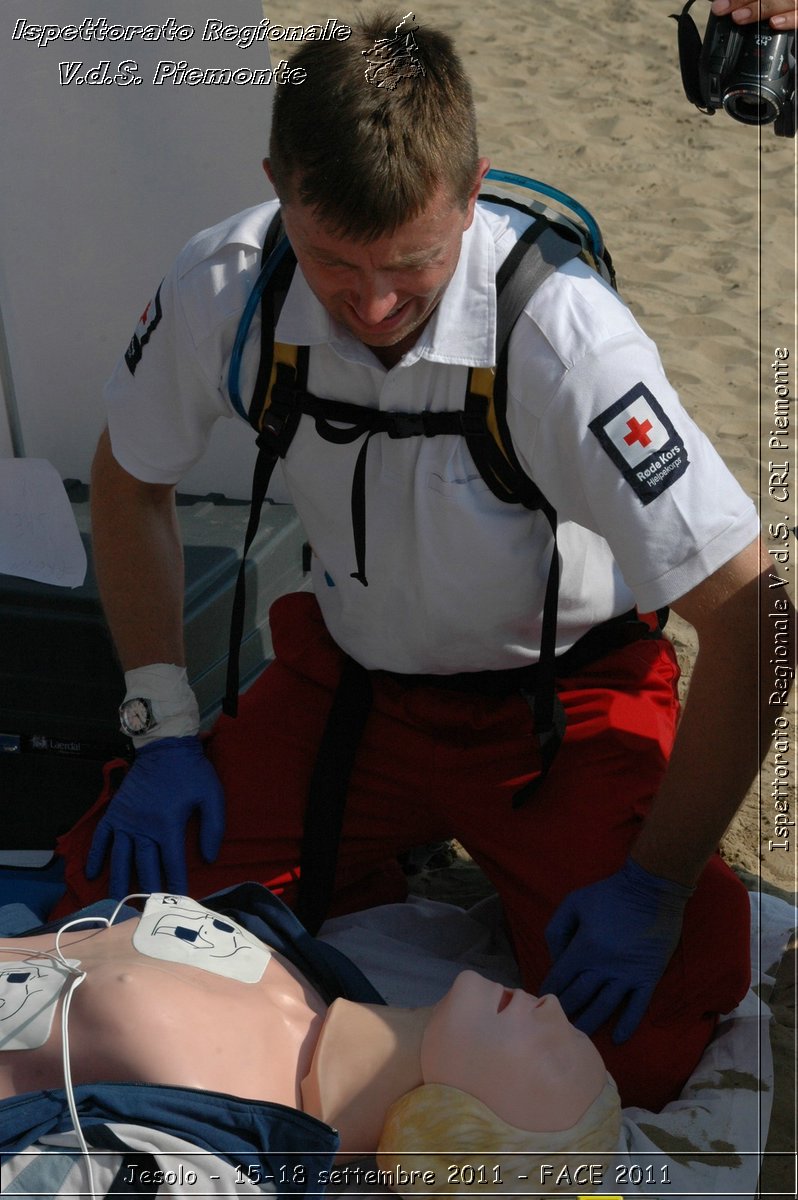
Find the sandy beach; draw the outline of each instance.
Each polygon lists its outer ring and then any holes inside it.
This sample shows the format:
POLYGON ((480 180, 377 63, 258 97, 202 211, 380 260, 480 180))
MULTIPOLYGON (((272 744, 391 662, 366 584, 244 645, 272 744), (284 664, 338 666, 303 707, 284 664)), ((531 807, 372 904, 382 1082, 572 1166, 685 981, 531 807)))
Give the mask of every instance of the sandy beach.
MULTIPOLYGON (((493 167, 537 178, 577 198, 597 219, 614 262, 620 293, 655 344, 686 409, 709 437, 757 507, 771 564, 774 599, 794 592, 798 568, 796 324, 797 320, 796 153, 798 141, 697 111, 683 95, 673 14, 685 0, 481 0, 439 0, 427 6, 412 9, 418 26, 434 25, 452 35, 473 81, 482 151, 493 167)), ((160 94, 163 112, 153 135, 121 88, 71 89, 62 69, 81 65, 54 61, 61 48, 11 41, 12 62, 30 86, 52 88, 68 119, 57 126, 58 148, 73 158, 55 203, 49 191, 60 170, 28 135, 37 125, 15 95, 7 159, 31 185, 20 192, 26 210, 34 191, 48 199, 47 221, 37 217, 36 238, 10 236, 31 260, 53 263, 45 235, 57 234, 59 252, 79 217, 91 224, 78 279, 67 278, 63 296, 47 277, 47 298, 64 312, 83 308, 95 277, 124 292, 124 309, 134 320, 147 296, 137 296, 116 261, 117 241, 132 259, 176 211, 175 227, 193 211, 186 197, 196 186, 208 226, 235 209, 215 210, 217 180, 233 180, 247 195, 239 208, 262 201, 268 193, 257 162, 268 150, 267 88, 229 88, 221 122, 202 106, 212 89, 188 86, 160 94), (214 149, 222 136, 227 149, 246 152, 246 169, 220 168, 214 149), (82 203, 83 176, 108 184, 82 203), (126 200, 140 209, 141 224, 128 229, 126 200), (180 155, 202 128, 200 154, 180 155), (112 166, 101 170, 81 156, 87 150, 112 166), (113 236, 103 233, 102 213, 113 215, 113 236), (160 120, 170 158, 161 159, 160 120), (244 126, 230 119, 233 110, 252 120, 244 126)), ((796 635, 778 637, 776 621, 768 619, 760 650, 773 688, 764 733, 778 737, 723 840, 720 851, 750 889, 794 901, 798 877, 795 780, 798 769, 798 687, 789 705, 781 702, 779 669, 790 671, 796 635)), ((784 954, 775 987, 755 984, 756 994, 774 1013, 770 1031, 776 1079, 759 1199, 793 1194, 796 1162, 795 949, 784 954)), ((671 1141, 649 1141, 673 1157, 715 1167, 705 1147, 737 1166, 742 1154, 757 1156, 759 1129, 745 1120, 746 1139, 716 1130, 711 1094, 716 1073, 732 1102, 759 1100, 766 1085, 734 1061, 726 1039, 713 1042, 728 1056, 730 1070, 709 1071, 688 1096, 690 1134, 702 1105, 712 1128, 698 1149, 677 1130, 671 1141)), ((411 891, 467 907, 491 890, 484 876, 455 842, 425 860, 422 847, 411 891)), ((389 10, 388 0, 258 0, 273 26, 348 24, 360 11, 389 10)), ((26 456, 35 442, 43 458, 56 431, 39 399, 72 415, 68 391, 27 386, 20 371, 19 392, 26 397, 26 456)), ((686 697, 698 650, 693 629, 672 615, 668 626, 681 666, 686 697)), ((27 320, 24 298, 45 288, 18 288, 8 322, 47 331, 47 312, 27 320)), ((4 451, 6 332, 0 327, 0 455, 4 451)), ((79 322, 92 332, 99 362, 113 341, 89 311, 79 322)), ((754 1059, 760 1048, 756 1002, 743 1032, 754 1059)), ((242 5, 212 0, 214 17, 237 23, 242 5)), ((271 41, 271 66, 289 57, 295 41, 271 41)), ((65 41, 64 56, 99 55, 101 49, 65 41)), ((165 38, 164 46, 125 48, 125 53, 179 53, 165 38)), ((133 21, 138 7, 85 0, 83 8, 129 9, 133 21)), ((697 0, 692 13, 702 32, 710 4, 697 0)), ((198 0, 184 0, 185 20, 197 23, 198 0)), ((70 452, 85 454, 74 429, 68 428, 70 452)), ((39 4, 14 6, 35 21, 39 4)), ((47 356, 56 365, 63 359, 46 340, 47 356)), ((181 234, 174 249, 200 227, 198 223, 181 234)), ((56 129, 50 104, 44 129, 56 129)), ((776 972, 764 961, 759 979, 776 972)), ((411 981, 419 983, 414 948, 411 981)), ((209 488, 193 483, 187 490, 201 494, 209 488)), ((176 19, 164 5, 163 21, 176 19)), ((409 10, 395 6, 397 21, 409 10)))
MULTIPOLYGON (((668 14, 681 8, 680 0, 591 0, 590 6, 537 0, 485 0, 479 5, 440 0, 433 7, 413 9, 420 26, 427 20, 453 35, 474 83, 482 151, 495 167, 540 178, 577 197, 597 218, 613 256, 621 293, 658 346, 666 369, 689 412, 705 430, 760 511, 768 550, 782 548, 768 528, 782 519, 795 525, 795 500, 768 494, 768 463, 794 459, 793 432, 787 433, 788 450, 771 448, 776 376, 774 349, 788 349, 790 394, 795 395, 795 143, 764 129, 742 125, 721 113, 703 116, 683 97, 674 24, 668 14)), ((723 854, 752 886, 794 896, 796 873, 795 841, 774 831, 773 773, 780 764, 773 752, 724 839, 723 854)), ((768 1149, 794 1152, 794 966, 785 961, 773 1005, 777 1020, 772 1039, 780 1068, 768 1149)), ((296 0, 264 5, 271 21, 307 25, 335 17, 345 22, 360 5, 296 0)), ((464 901, 479 886, 464 863, 458 872, 444 871, 421 882, 422 889, 464 901)), ((761 1183, 763 1196, 791 1190, 793 1168, 790 1153, 768 1160, 761 1183)), ((696 649, 692 629, 672 617, 669 627, 687 683, 696 649)), ((794 820, 794 706, 773 711, 789 718, 790 797, 794 820)), ((789 559, 776 569, 781 578, 792 578, 794 551, 788 546, 789 559)), ((706 5, 697 4, 692 11, 703 33, 706 5)))

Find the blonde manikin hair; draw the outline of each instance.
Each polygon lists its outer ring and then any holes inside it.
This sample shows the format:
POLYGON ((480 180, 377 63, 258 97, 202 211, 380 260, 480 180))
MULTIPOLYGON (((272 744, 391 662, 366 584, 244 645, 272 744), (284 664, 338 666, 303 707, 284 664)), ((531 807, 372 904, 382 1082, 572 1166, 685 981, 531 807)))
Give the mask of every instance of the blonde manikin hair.
POLYGON ((377 1158, 379 1167, 401 1181, 392 1189, 404 1195, 438 1194, 475 1197, 485 1193, 486 1184, 495 1183, 494 1172, 500 1172, 502 1195, 520 1194, 526 1197, 549 1194, 561 1169, 579 1162, 567 1153, 591 1154, 591 1161, 608 1160, 617 1147, 621 1118, 620 1100, 615 1084, 608 1075, 605 1087, 580 1120, 568 1130, 543 1133, 530 1132, 505 1124, 484 1104, 458 1089, 438 1084, 425 1084, 400 1098, 389 1109, 380 1139, 377 1158), (547 1173, 547 1182, 541 1183, 538 1164, 544 1162, 553 1166, 553 1173, 547 1173), (435 1182, 424 1182, 422 1173, 431 1173, 435 1182))

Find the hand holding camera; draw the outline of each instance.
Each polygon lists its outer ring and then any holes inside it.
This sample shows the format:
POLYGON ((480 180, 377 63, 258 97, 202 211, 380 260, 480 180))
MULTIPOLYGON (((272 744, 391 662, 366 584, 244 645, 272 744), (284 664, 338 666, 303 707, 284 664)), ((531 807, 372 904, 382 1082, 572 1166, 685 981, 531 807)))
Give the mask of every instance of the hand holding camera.
POLYGON ((767 20, 774 29, 798 29, 798 0, 712 0, 712 10, 716 17, 725 17, 727 13, 742 25, 747 25, 754 20, 767 20))
POLYGON ((774 29, 798 29, 798 0, 712 0, 712 11, 717 16, 730 15, 742 24, 746 24, 752 21, 768 21, 774 29))
MULTIPOLYGON (((738 122, 757 125, 773 124, 776 136, 796 136, 795 60, 795 28, 798 12, 780 13, 786 27, 781 30, 764 20, 746 24, 734 19, 733 12, 742 12, 738 0, 727 0, 729 11, 720 17, 714 10, 721 5, 715 4, 709 16, 703 43, 689 12, 696 0, 688 0, 680 14, 673 14, 679 28, 678 39, 682 81, 687 98, 708 116, 722 108, 738 122)), ((776 6, 763 3, 745 6, 758 15, 778 20, 773 11, 776 6)), ((783 10, 782 0, 776 5, 783 10)))

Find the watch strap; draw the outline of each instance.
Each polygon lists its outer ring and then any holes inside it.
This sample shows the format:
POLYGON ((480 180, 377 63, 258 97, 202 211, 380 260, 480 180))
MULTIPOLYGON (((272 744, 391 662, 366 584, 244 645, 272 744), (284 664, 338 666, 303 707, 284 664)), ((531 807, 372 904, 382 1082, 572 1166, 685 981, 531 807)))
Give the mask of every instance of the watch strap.
POLYGON ((188 736, 194 735, 199 731, 200 721, 197 699, 188 682, 186 668, 175 664, 157 663, 125 671, 126 692, 123 704, 131 699, 144 698, 148 701, 156 724, 147 733, 132 737, 134 746, 138 747, 160 738, 188 736))

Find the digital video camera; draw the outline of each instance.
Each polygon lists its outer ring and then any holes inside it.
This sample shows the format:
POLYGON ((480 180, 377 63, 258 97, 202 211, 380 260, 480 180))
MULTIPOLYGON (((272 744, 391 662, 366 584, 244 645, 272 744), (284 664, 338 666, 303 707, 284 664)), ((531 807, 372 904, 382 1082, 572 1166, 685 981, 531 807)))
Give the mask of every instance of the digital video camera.
POLYGON ((729 16, 717 17, 710 12, 703 43, 693 20, 688 14, 695 0, 688 0, 680 14, 672 14, 679 25, 678 40, 682 81, 687 98, 703 112, 711 115, 721 107, 738 122, 756 125, 773 124, 775 133, 780 136, 796 136, 795 57, 795 31, 776 32, 766 21, 739 27, 729 16))

